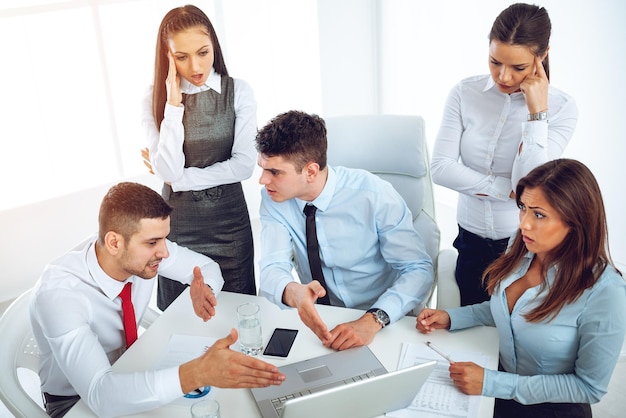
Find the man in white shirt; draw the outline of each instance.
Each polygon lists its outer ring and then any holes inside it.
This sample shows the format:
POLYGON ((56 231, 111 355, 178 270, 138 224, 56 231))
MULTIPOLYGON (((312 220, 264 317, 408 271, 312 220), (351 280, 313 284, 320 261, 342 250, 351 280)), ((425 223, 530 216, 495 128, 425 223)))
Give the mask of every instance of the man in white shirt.
POLYGON ((202 356, 176 367, 138 372, 118 373, 112 371, 111 366, 125 351, 127 344, 124 327, 120 293, 127 283, 131 284, 136 323, 140 321, 148 306, 157 273, 163 273, 190 286, 191 297, 195 313, 206 322, 216 314, 216 297, 224 284, 219 267, 213 260, 167 240, 172 209, 159 194, 147 187, 136 183, 120 183, 109 190, 100 207, 98 236, 93 236, 60 258, 48 265, 34 289, 30 312, 33 331, 40 348, 40 377, 48 414, 53 417, 63 417, 81 397, 98 416, 109 417, 130 414, 159 407, 202 386, 231 387, 260 387, 281 383, 284 377, 274 366, 228 348, 238 339, 236 330, 219 340, 202 356))

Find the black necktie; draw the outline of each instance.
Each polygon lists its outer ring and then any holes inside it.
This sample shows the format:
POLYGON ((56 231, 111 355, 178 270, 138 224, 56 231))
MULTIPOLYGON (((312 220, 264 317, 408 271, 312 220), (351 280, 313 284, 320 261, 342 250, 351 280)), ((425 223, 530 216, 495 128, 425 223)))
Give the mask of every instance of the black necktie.
POLYGON ((330 305, 329 294, 323 274, 321 266, 321 261, 319 253, 319 245, 317 240, 315 214, 317 209, 316 206, 307 204, 304 208, 304 212, 306 216, 306 229, 307 251, 312 278, 319 281, 326 291, 326 295, 323 297, 317 300, 320 304, 330 305))

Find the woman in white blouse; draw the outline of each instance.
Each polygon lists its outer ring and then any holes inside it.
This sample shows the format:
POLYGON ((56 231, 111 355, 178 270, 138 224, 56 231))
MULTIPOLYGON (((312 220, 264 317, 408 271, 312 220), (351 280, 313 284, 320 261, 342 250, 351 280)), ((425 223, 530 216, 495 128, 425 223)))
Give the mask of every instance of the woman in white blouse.
MULTIPOLYGON (((154 82, 144 102, 143 123, 148 139, 148 149, 143 152, 152 171, 164 181, 162 196, 172 207, 170 240, 208 256, 219 264, 225 281, 223 290, 256 295, 251 224, 241 182, 251 176, 256 163, 254 140, 256 133, 256 104, 252 90, 246 82, 229 77, 216 33, 208 17, 197 7, 188 5, 173 9, 162 19, 157 39, 154 82)), ((158 307, 164 309, 185 289, 176 282, 160 275, 158 291, 158 307)))
POLYGON ((574 132, 578 113, 574 100, 568 95, 550 85, 548 57, 551 22, 544 7, 515 3, 503 11, 495 20, 489 36, 489 75, 471 77, 463 80, 452 89, 446 103, 441 126, 434 146, 431 167, 434 182, 459 192, 457 215, 459 233, 453 244, 459 253, 456 269, 456 279, 460 289, 462 306, 477 303, 489 299, 481 281, 484 269, 503 252, 509 238, 518 226, 517 209, 514 191, 518 181, 535 167, 547 161, 560 157, 574 132))

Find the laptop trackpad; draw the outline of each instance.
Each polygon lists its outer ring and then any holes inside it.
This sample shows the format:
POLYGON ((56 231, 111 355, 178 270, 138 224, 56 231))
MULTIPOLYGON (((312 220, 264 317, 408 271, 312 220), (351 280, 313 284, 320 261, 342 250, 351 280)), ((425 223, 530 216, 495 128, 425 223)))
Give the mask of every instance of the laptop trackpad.
POLYGON ((326 365, 322 365, 317 367, 310 369, 298 371, 299 374, 304 381, 308 383, 317 380, 331 376, 332 374, 328 367, 326 365))

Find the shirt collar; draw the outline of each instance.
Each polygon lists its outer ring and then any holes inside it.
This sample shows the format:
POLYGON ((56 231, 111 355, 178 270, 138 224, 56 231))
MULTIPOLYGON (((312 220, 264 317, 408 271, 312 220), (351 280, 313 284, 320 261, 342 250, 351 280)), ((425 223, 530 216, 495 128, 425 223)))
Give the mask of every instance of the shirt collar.
POLYGON ((109 299, 113 300, 120 294, 125 284, 129 281, 133 281, 135 276, 131 276, 126 281, 121 282, 112 278, 104 272, 97 259, 95 247, 97 243, 93 242, 87 252, 87 265, 90 275, 98 286, 109 299))
MULTIPOLYGON (((310 203, 316 206, 319 211, 325 211, 329 206, 331 202, 333 196, 335 192, 337 181, 336 174, 333 168, 327 165, 328 169, 328 175, 323 189, 321 193, 310 203)), ((298 199, 298 206, 303 210, 305 205, 310 202, 298 199)))
POLYGON ((215 72, 214 68, 212 68, 208 78, 202 86, 195 86, 185 79, 181 77, 181 81, 180 85, 181 91, 186 94, 193 94, 197 93, 211 89, 215 91, 219 94, 221 94, 221 75, 215 72))
MULTIPOLYGON (((492 89, 498 93, 503 94, 498 90, 496 85, 492 77, 489 75, 487 78, 485 85, 482 92, 486 92, 492 89)), ((512 98, 523 95, 523 94, 520 90, 520 92, 511 93, 509 96, 512 98)))

